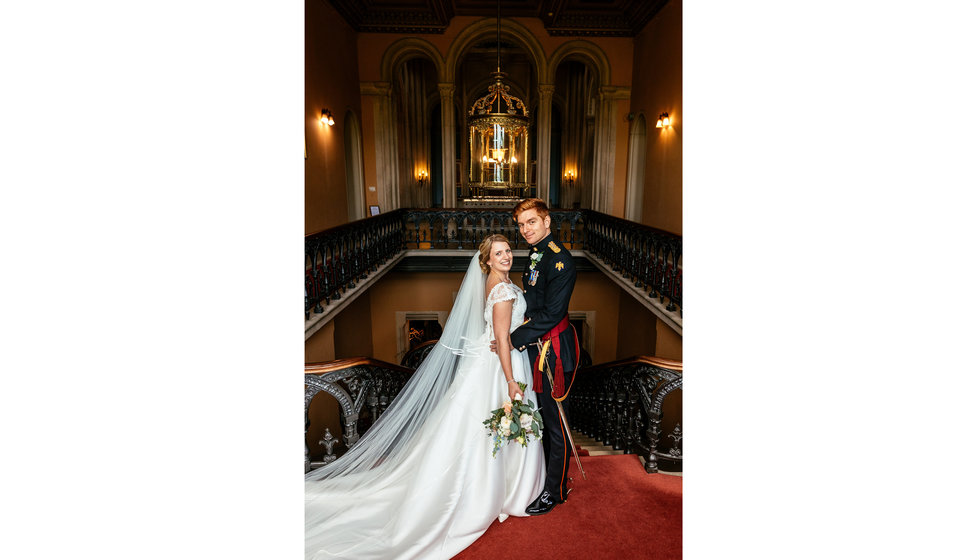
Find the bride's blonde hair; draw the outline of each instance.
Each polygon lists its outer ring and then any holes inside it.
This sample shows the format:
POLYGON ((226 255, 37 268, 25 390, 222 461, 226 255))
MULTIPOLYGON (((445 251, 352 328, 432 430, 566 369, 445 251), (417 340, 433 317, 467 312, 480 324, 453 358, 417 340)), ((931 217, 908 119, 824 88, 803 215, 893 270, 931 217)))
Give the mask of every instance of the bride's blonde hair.
POLYGON ((509 240, 504 236, 500 234, 491 234, 482 241, 479 247, 480 260, 479 263, 481 269, 484 274, 489 274, 490 268, 488 264, 491 248, 494 242, 506 242, 510 248, 509 240))

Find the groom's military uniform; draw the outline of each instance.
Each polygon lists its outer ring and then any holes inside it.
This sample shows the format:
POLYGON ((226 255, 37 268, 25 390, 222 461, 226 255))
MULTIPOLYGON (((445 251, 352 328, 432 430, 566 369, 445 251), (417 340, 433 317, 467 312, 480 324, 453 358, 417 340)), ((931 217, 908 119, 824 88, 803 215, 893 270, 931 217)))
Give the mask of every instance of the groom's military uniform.
POLYGON ((519 350, 527 349, 534 373, 533 383, 538 399, 544 424, 543 444, 546 458, 546 477, 544 489, 561 502, 567 497, 567 473, 573 445, 562 426, 556 402, 566 398, 571 387, 578 361, 578 340, 568 320, 568 307, 576 277, 575 265, 571 253, 549 235, 531 247, 528 264, 522 278, 527 309, 525 313, 525 322, 511 334, 511 343, 519 350), (554 378, 554 386, 550 383, 546 373, 538 369, 539 349, 535 342, 551 340, 547 360, 554 378))

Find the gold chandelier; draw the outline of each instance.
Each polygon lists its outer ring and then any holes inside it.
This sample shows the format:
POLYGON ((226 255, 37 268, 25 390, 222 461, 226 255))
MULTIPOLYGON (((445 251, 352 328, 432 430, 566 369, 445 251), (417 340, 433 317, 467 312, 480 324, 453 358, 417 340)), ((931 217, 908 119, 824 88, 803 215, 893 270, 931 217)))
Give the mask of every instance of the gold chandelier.
POLYGON ((523 197, 528 181, 528 115, 526 106, 521 99, 509 93, 510 87, 503 83, 507 74, 500 69, 500 14, 498 1, 497 34, 497 70, 491 73, 491 82, 487 94, 475 101, 469 111, 469 128, 470 158, 468 191, 474 198, 512 198, 523 197))

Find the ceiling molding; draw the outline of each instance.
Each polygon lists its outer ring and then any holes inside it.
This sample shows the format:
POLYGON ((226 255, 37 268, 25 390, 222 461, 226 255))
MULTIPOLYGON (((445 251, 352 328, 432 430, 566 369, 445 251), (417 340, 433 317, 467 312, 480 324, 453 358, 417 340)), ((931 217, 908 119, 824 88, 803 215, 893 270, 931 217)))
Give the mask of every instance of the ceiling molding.
MULTIPOLYGON (((602 37, 631 37, 637 35, 646 25, 670 0, 500 0, 500 13, 502 17, 536 17, 541 20, 548 34, 554 36, 602 37)), ((328 0, 357 32, 368 32, 410 34, 443 34, 454 16, 474 16, 497 18, 497 0, 328 0)))

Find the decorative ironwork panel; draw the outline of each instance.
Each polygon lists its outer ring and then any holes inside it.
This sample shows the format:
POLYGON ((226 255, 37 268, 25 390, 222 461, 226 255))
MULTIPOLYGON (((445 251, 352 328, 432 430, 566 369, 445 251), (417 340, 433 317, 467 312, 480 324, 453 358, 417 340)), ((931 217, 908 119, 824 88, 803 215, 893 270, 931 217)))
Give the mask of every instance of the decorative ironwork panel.
POLYGON ((402 211, 394 211, 327 230, 305 237, 305 315, 308 320, 311 313, 323 312, 322 301, 339 299, 343 293, 356 287, 356 283, 398 254, 402 247, 402 211))
POLYGON ((566 402, 571 426, 583 433, 624 452, 638 454, 646 463, 647 472, 658 472, 658 458, 667 458, 678 461, 682 459, 679 443, 681 435, 680 423, 670 437, 675 439, 675 445, 666 453, 657 450, 661 440, 662 405, 666 395, 682 386, 682 376, 680 372, 653 365, 641 358, 583 368, 578 374, 574 388, 566 402))
MULTIPOLYGON (((342 439, 348 449, 370 428, 404 386, 411 375, 411 371, 397 366, 386 367, 383 362, 373 362, 357 364, 321 374, 305 374, 306 387, 304 411, 307 431, 309 427, 309 405, 315 395, 322 391, 332 395, 339 405, 343 432, 342 439)), ((327 453, 323 462, 311 463, 307 447, 305 460, 307 472, 313 466, 320 466, 332 461, 334 440, 330 445, 321 441, 321 445, 326 445, 327 453)), ((330 440, 333 436, 328 432, 323 440, 330 440)))

